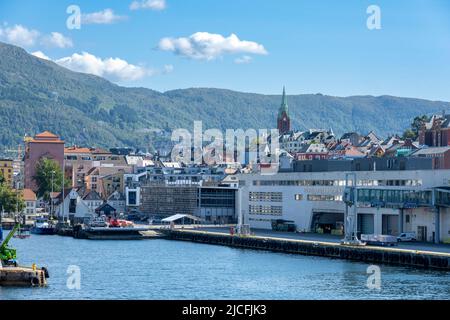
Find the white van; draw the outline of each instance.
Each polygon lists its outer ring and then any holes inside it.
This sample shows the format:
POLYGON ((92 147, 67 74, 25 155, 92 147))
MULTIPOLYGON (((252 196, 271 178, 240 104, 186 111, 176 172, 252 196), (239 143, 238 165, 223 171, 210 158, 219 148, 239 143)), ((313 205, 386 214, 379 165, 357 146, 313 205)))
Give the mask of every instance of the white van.
POLYGON ((416 236, 414 232, 404 232, 406 233, 402 233, 397 237, 397 241, 400 242, 409 242, 416 241, 416 236))

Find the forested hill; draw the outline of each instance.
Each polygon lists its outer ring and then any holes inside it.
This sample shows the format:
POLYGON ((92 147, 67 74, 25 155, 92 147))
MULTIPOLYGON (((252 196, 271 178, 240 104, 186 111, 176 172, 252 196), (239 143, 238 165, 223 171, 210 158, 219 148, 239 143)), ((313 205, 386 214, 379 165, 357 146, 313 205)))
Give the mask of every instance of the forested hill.
MULTIPOLYGON (((18 144, 25 134, 32 135, 41 131, 48 130, 58 134, 69 143, 91 146, 122 146, 145 147, 152 141, 159 139, 153 130, 157 128, 187 128, 192 130, 194 120, 202 120, 205 128, 272 128, 276 126, 276 117, 282 96, 236 92, 222 89, 202 88, 177 90, 161 93, 150 89, 121 87, 99 77, 70 71, 52 62, 37 58, 18 47, 0 43, 0 142, 3 147, 18 144)), ((289 109, 293 120, 293 127, 298 129, 317 128, 332 128, 338 134, 355 130, 364 133, 374 130, 381 136, 403 132, 415 116, 450 110, 450 103, 387 96, 375 97, 371 96, 335 97, 318 94, 288 96, 289 109)))

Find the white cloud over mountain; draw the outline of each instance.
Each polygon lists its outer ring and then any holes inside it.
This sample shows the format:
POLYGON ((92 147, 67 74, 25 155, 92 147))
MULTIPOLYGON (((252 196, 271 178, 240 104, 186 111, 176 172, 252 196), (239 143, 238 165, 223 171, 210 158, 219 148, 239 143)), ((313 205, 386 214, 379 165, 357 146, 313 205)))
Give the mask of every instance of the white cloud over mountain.
POLYGON ((50 58, 41 51, 38 51, 31 53, 32 55, 37 57, 41 59, 47 60, 51 60, 51 58, 50 58))
POLYGON ((124 60, 119 58, 109 58, 103 59, 95 56, 87 52, 82 52, 81 54, 75 53, 71 56, 62 58, 54 61, 58 64, 74 71, 79 72, 87 73, 107 78, 113 81, 133 81, 138 80, 147 76, 152 75, 152 71, 142 67, 131 64, 124 60))
POLYGON ((66 48, 73 47, 73 43, 71 39, 67 37, 66 37, 60 33, 56 32, 52 32, 51 35, 46 36, 43 41, 47 44, 51 46, 54 46, 60 48, 66 48))
POLYGON ((166 1, 164 0, 142 0, 138 1, 133 1, 130 5, 130 10, 150 9, 151 10, 159 10, 157 11, 164 10, 166 7, 166 1))
POLYGON ((15 25, 11 27, 5 26, 0 28, 0 39, 12 44, 25 47, 30 47, 35 45, 38 41, 40 37, 40 33, 37 30, 29 29, 21 25, 15 25))
POLYGON ((125 60, 118 58, 107 58, 103 59, 87 52, 75 53, 70 56, 54 60, 50 58, 41 51, 36 51, 31 54, 39 58, 52 61, 64 67, 76 72, 86 73, 96 75, 107 79, 114 82, 123 82, 136 81, 144 78, 162 74, 167 74, 173 72, 174 68, 172 65, 165 65, 161 70, 157 70, 131 64, 125 60))
POLYGON ((127 19, 127 17, 125 16, 116 15, 112 9, 104 9, 104 10, 97 12, 90 13, 84 14, 81 15, 81 23, 84 24, 112 24, 127 19))
POLYGON ((240 40, 237 35, 233 34, 227 37, 225 37, 219 34, 214 34, 206 32, 197 32, 188 37, 172 38, 168 37, 161 39, 158 46, 160 50, 174 52, 172 53, 194 59, 209 60, 213 60, 226 54, 253 54, 264 55, 268 54, 263 45, 256 42, 250 41, 240 40))
POLYGON ((19 24, 12 26, 5 25, 2 27, 0 27, 0 40, 19 46, 24 47, 32 47, 38 44, 42 44, 49 47, 65 48, 72 47, 73 43, 71 39, 58 32, 53 32, 47 35, 43 35, 38 30, 31 29, 19 24))

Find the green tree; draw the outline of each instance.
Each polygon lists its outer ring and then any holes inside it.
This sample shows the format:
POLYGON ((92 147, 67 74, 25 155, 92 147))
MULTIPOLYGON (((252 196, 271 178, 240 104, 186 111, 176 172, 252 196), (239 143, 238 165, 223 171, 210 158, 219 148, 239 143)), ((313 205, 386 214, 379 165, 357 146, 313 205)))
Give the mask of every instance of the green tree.
POLYGON ((38 197, 43 197, 45 201, 50 201, 50 194, 52 190, 55 192, 61 191, 62 186, 63 182, 63 173, 59 165, 56 161, 46 158, 42 158, 38 163, 36 167, 36 175, 33 177, 38 187, 37 194, 38 197))
POLYGON ((22 196, 19 191, 15 191, 10 187, 6 185, 2 184, 1 186, 0 184, 0 210, 4 210, 6 212, 21 212, 25 207, 25 203, 22 196))
POLYGON ((404 139, 409 138, 413 140, 415 140, 418 138, 419 132, 423 124, 424 123, 430 121, 430 117, 426 115, 421 115, 423 116, 416 116, 411 124, 411 127, 408 129, 403 133, 403 137, 404 139))

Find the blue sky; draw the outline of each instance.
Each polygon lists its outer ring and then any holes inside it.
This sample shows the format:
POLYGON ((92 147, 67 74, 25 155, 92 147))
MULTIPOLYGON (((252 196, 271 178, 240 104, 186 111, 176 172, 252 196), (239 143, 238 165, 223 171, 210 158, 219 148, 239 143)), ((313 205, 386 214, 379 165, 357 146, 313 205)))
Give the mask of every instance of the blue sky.
POLYGON ((132 0, 87 1, 45 0, 0 0, 0 41, 16 43, 31 53, 40 52, 48 58, 75 70, 93 72, 125 86, 142 86, 161 91, 192 87, 214 87, 268 94, 279 94, 285 84, 289 94, 320 93, 339 96, 360 95, 392 95, 450 101, 450 2, 446 0, 410 0, 382 1, 348 0, 344 1, 302 0, 141 0, 131 9, 132 0), (83 15, 80 30, 70 30, 66 27, 67 7, 73 4, 78 5, 83 15), (379 5, 381 12, 381 30, 369 30, 366 25, 368 5, 379 5))

